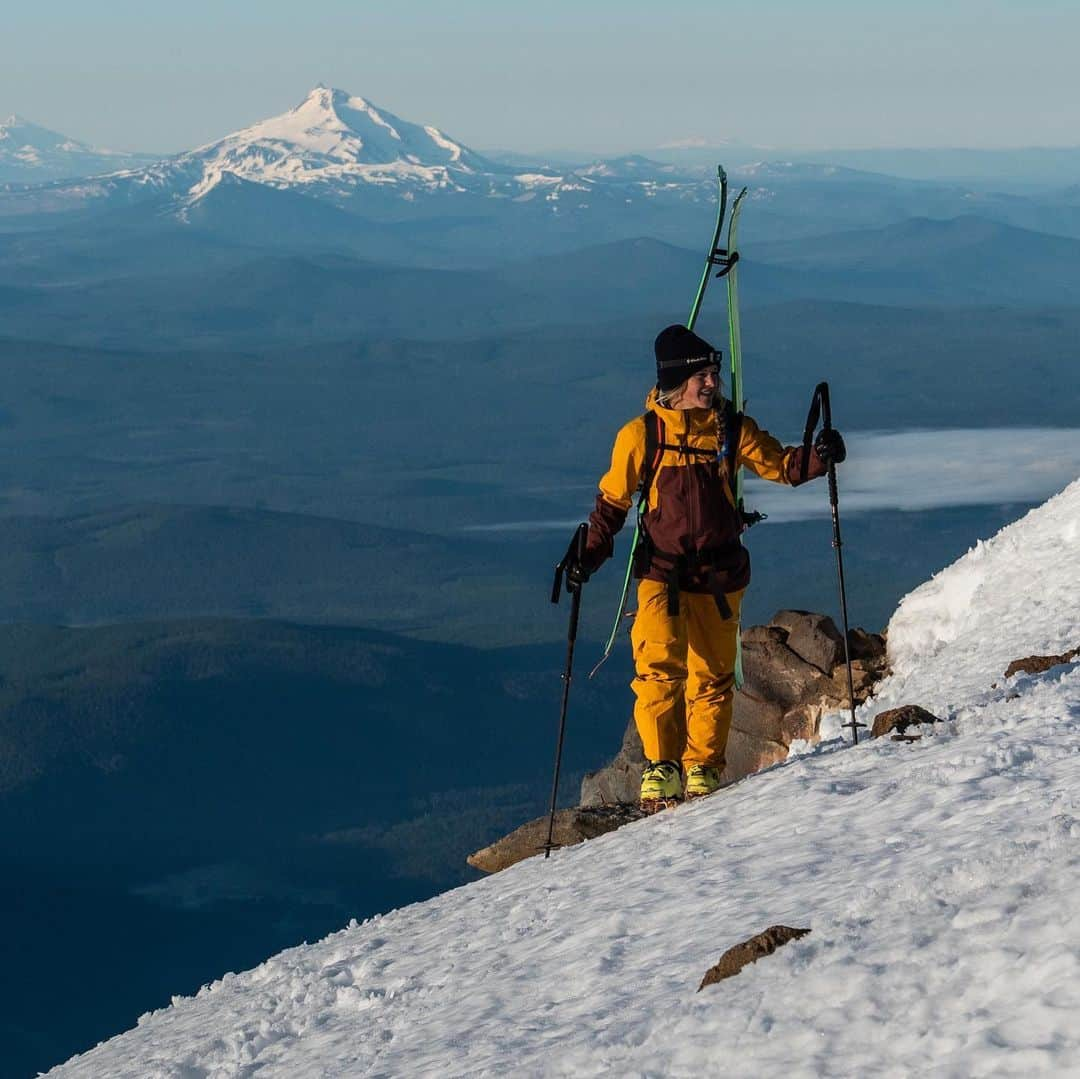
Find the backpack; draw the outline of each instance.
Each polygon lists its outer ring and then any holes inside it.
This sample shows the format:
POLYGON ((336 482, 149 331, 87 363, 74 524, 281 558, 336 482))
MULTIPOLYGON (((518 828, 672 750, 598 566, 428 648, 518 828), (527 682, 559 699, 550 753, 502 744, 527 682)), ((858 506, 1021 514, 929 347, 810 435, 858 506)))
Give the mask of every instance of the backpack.
POLYGON ((645 425, 645 446, 644 463, 638 487, 638 510, 639 522, 648 508, 648 496, 664 450, 672 450, 682 454, 704 457, 722 456, 727 465, 727 473, 734 494, 734 481, 743 414, 735 410, 733 404, 726 399, 716 405, 716 411, 723 410, 722 422, 723 442, 718 453, 705 449, 666 443, 664 422, 659 414, 651 410, 644 413, 642 418, 645 425))
MULTIPOLYGON (((645 426, 645 456, 638 489, 638 519, 637 542, 632 557, 632 564, 637 575, 644 576, 652 562, 656 549, 648 535, 643 519, 648 509, 649 493, 664 450, 672 450, 682 454, 709 458, 722 457, 727 465, 729 481, 733 494, 735 490, 735 473, 743 414, 735 410, 731 402, 725 400, 716 406, 716 412, 723 410, 722 420, 723 440, 719 452, 695 447, 666 443, 664 423, 659 414, 650 410, 642 416, 645 426)), ((672 562, 667 577, 669 615, 676 616, 679 612, 679 574, 689 566, 693 560, 691 556, 682 553, 665 555, 672 562)), ((732 613, 723 593, 717 592, 713 594, 722 617, 729 618, 732 613)), ((744 528, 748 527, 747 516, 738 505, 744 528)))

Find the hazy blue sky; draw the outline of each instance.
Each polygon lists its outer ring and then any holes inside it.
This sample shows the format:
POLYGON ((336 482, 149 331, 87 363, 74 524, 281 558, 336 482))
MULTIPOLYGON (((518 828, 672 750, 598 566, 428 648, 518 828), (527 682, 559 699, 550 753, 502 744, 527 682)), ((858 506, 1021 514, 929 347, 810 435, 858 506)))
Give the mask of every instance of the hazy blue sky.
POLYGON ((812 3, 789 0, 576 0, 404 0, 370 3, 359 0, 189 0, 179 5, 143 0, 51 0, 47 4, 13 0, 0 20, 0 119, 12 112, 102 146, 163 152, 189 148, 292 106, 318 81, 347 89, 409 119, 436 124, 463 141, 482 148, 624 150, 688 139, 723 140, 790 148, 963 145, 983 147, 1080 144, 1080 79, 1077 75, 1080 5, 1076 0, 822 0, 812 3))

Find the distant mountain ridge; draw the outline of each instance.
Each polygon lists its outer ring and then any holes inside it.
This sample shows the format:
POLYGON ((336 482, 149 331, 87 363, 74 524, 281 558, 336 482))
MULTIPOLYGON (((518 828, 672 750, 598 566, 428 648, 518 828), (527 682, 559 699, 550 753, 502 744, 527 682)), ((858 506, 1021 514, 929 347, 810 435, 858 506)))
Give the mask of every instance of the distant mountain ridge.
MULTIPOLYGON (((87 251, 78 271, 140 259, 160 240, 154 268, 172 267, 175 247, 210 241, 256 248, 347 251, 369 259, 430 267, 477 267, 643 236, 697 248, 716 211, 716 160, 727 165, 733 194, 744 183, 749 189, 743 236, 747 248, 767 240, 794 241, 852 229, 880 229, 914 217, 949 219, 974 214, 1030 230, 1080 238, 1080 202, 1065 186, 1049 195, 1016 195, 865 171, 834 161, 755 150, 716 147, 707 159, 634 154, 547 164, 538 155, 484 155, 431 124, 408 121, 360 96, 320 84, 293 108, 189 151, 137 166, 128 156, 108 158, 106 174, 54 180, 42 163, 35 166, 38 183, 0 186, 0 231, 22 233, 30 247, 56 251, 67 241, 87 251)), ((36 141, 74 155, 83 145, 48 132, 36 141)), ((32 277, 41 273, 37 250, 24 260, 32 277)))
POLYGON ((54 188, 48 194, 51 208, 77 209, 92 203, 113 205, 150 200, 164 201, 181 216, 229 177, 301 193, 346 206, 360 193, 366 205, 390 199, 398 205, 450 196, 465 196, 502 202, 527 203, 538 200, 555 213, 564 206, 580 207, 597 197, 613 197, 619 202, 674 197, 707 201, 714 196, 712 181, 686 176, 677 184, 664 175, 671 167, 561 170, 532 165, 516 168, 490 160, 431 125, 409 122, 363 98, 342 90, 319 85, 294 108, 195 149, 145 166, 54 188))
POLYGON ((97 148, 32 122, 15 113, 0 123, 0 182, 14 182, 31 183, 111 172, 120 169, 142 166, 154 160, 152 155, 126 153, 97 148))

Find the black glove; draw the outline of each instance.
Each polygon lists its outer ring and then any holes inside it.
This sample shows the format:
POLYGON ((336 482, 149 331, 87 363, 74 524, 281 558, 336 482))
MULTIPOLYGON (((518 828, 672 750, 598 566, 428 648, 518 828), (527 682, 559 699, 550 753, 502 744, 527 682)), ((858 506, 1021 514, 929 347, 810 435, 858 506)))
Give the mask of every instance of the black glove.
POLYGON ((567 580, 571 588, 577 588, 588 582, 591 575, 591 570, 584 565, 575 557, 571 556, 566 565, 565 571, 567 580))
POLYGON ((566 554, 563 567, 569 589, 573 591, 586 583, 597 567, 596 562, 587 548, 583 551, 583 556, 579 561, 577 546, 577 533, 575 533, 566 554))
POLYGON ((818 457, 827 465, 831 464, 835 465, 844 461, 846 457, 846 448, 843 438, 837 430, 830 428, 821 430, 814 443, 814 450, 818 457))
POLYGON ((582 584, 589 580, 592 575, 576 558, 566 566, 566 579, 571 589, 580 589, 582 584))

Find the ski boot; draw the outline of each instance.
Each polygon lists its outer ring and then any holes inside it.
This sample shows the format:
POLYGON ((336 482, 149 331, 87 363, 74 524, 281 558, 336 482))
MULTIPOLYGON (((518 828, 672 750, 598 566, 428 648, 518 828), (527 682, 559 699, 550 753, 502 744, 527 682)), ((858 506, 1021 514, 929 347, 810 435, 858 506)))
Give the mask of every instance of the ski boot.
POLYGON ((681 766, 676 762, 663 760, 655 762, 647 762, 642 774, 639 802, 641 808, 647 815, 677 805, 682 801, 683 789, 681 766))
POLYGON ((720 770, 714 767, 705 765, 692 765, 687 772, 685 795, 687 800, 708 795, 716 791, 721 786, 721 775, 720 770))

